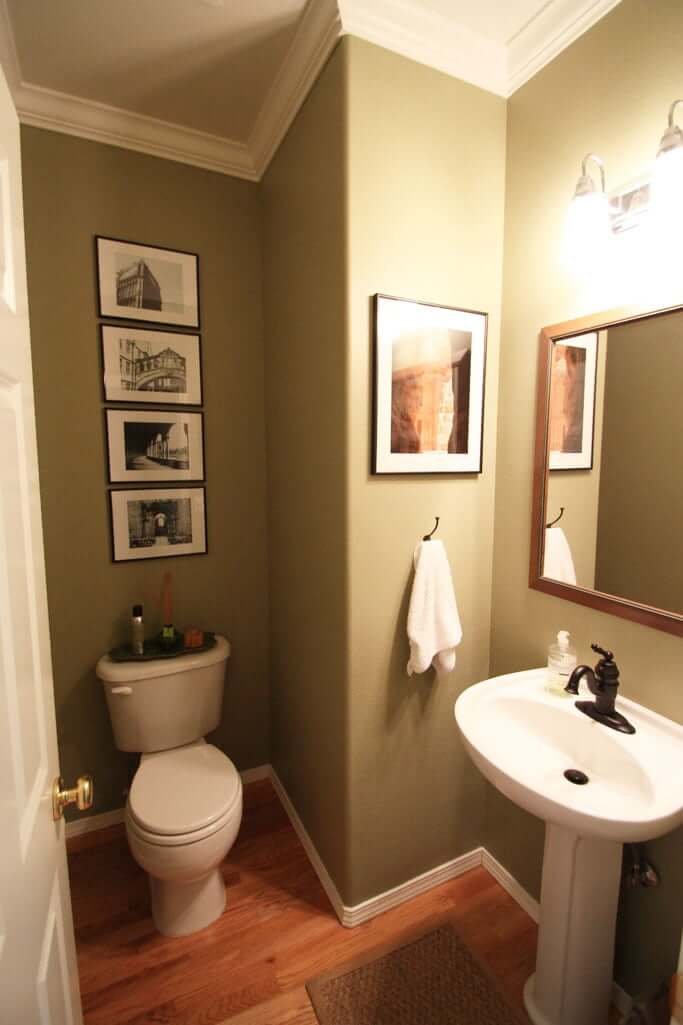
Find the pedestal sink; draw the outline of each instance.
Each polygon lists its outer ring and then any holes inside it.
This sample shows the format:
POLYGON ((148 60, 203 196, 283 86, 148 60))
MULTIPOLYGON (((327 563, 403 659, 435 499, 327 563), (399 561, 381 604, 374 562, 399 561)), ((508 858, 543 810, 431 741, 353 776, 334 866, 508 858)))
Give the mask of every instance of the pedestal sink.
POLYGON ((627 699, 617 699, 617 707, 637 729, 635 735, 620 734, 580 713, 570 695, 559 696, 547 691, 545 668, 500 676, 472 686, 462 693, 455 704, 455 717, 470 756, 489 781, 516 804, 546 821, 546 829, 536 970, 524 987, 525 1006, 534 1025, 606 1025, 612 984, 615 927, 623 843, 648 840, 667 833, 683 822, 683 727, 627 699))

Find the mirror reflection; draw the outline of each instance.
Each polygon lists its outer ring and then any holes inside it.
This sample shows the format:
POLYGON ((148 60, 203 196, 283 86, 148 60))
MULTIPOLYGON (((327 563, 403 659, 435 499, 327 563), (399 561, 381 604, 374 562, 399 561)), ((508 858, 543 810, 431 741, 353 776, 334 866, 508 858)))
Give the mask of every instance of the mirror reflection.
POLYGON ((683 609, 683 309, 665 314, 638 319, 552 341, 548 414, 548 480, 546 493, 543 577, 677 613, 683 609))

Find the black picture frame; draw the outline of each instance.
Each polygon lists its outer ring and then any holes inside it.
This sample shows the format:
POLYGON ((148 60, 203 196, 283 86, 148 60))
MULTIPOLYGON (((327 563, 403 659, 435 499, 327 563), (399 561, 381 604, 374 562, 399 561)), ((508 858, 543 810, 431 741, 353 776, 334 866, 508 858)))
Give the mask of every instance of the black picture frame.
POLYGON ((182 484, 192 485, 206 481, 204 414, 201 410, 182 408, 118 407, 104 409, 105 447, 107 458, 107 475, 109 484, 127 484, 129 488, 142 487, 150 485, 182 484), (157 422, 154 417, 161 423, 170 419, 180 420, 184 418, 192 420, 199 432, 199 440, 190 439, 190 466, 184 471, 177 467, 168 456, 168 467, 139 475, 136 471, 116 467, 125 461, 125 440, 122 445, 118 430, 118 421, 128 419, 132 422, 157 422), (186 471, 188 476, 183 476, 186 471))
MULTIPOLYGON (((170 328, 161 329, 154 327, 133 325, 129 320, 122 323, 99 322, 101 381, 102 401, 113 406, 151 405, 178 408, 198 408, 202 406, 204 390, 203 377, 202 342, 199 332, 188 332, 170 328), (120 377, 111 366, 118 354, 108 351, 110 346, 109 332, 116 334, 120 332, 129 332, 138 336, 138 341, 144 342, 143 335, 151 346, 155 337, 161 345, 193 348, 196 342, 196 356, 189 353, 183 357, 186 361, 191 358, 197 365, 189 372, 185 370, 185 375, 195 387, 188 387, 185 392, 156 389, 151 390, 115 387, 115 379, 120 377), (193 401, 182 398, 184 394, 192 396, 193 401)), ((152 356, 160 354, 151 352, 152 356)))
POLYGON ((161 488, 118 488, 109 490, 109 505, 111 552, 112 562, 116 564, 140 561, 154 561, 159 558, 182 558, 208 554, 208 523, 205 485, 193 485, 187 488, 180 486, 169 486, 161 488), (117 533, 121 538, 121 530, 117 530, 117 513, 115 505, 126 500, 126 496, 135 495, 135 500, 143 502, 164 501, 163 495, 171 496, 186 491, 201 495, 201 504, 202 542, 200 550, 192 551, 179 551, 180 544, 169 543, 161 545, 152 555, 151 550, 157 542, 147 546, 140 546, 136 554, 120 554, 124 551, 132 551, 131 546, 117 546, 117 533))
MULTIPOLYGON (((181 327, 199 331, 201 323, 199 285, 199 254, 159 245, 101 235, 94 237, 98 311, 99 318, 110 320, 134 321, 139 324, 145 324, 181 327), (189 275, 194 301, 188 308, 192 311, 196 308, 196 315, 182 317, 163 310, 163 293, 160 283, 149 266, 149 276, 143 284, 142 289, 147 289, 147 305, 112 302, 104 288, 102 279, 104 270, 106 244, 138 252, 138 259, 156 260, 160 263, 169 263, 168 258, 149 254, 171 254, 189 261, 193 273, 189 275), (144 310, 140 315, 132 310, 144 310)), ((109 273, 117 273, 114 268, 106 266, 109 273)), ((131 258, 135 258, 135 253, 131 252, 131 258)))

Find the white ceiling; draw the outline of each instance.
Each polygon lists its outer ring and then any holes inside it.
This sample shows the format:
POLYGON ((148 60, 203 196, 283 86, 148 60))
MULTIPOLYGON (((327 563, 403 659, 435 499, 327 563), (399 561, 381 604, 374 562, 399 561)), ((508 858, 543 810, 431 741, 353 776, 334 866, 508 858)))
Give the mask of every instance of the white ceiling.
POLYGON ((22 121, 256 180, 260 177, 341 33, 353 34, 501 95, 509 95, 621 0, 115 0, 0 0, 0 57, 22 121))

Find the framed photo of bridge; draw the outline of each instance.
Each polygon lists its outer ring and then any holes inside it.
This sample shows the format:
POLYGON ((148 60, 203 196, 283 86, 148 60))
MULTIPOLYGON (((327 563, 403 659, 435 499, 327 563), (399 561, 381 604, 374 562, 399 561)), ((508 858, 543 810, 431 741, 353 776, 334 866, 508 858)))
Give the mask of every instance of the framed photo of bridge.
POLYGON ((200 335, 142 329, 132 325, 101 325, 104 396, 106 402, 127 402, 178 405, 202 405, 202 393, 200 335))
POLYGON ((99 306, 100 317, 142 321, 193 328, 199 328, 198 259, 196 254, 104 237, 96 236, 99 306))
POLYGON ((110 483, 132 482, 141 483, 180 481, 200 481, 204 479, 203 413, 171 410, 130 410, 108 409, 106 415, 107 440, 110 483))

